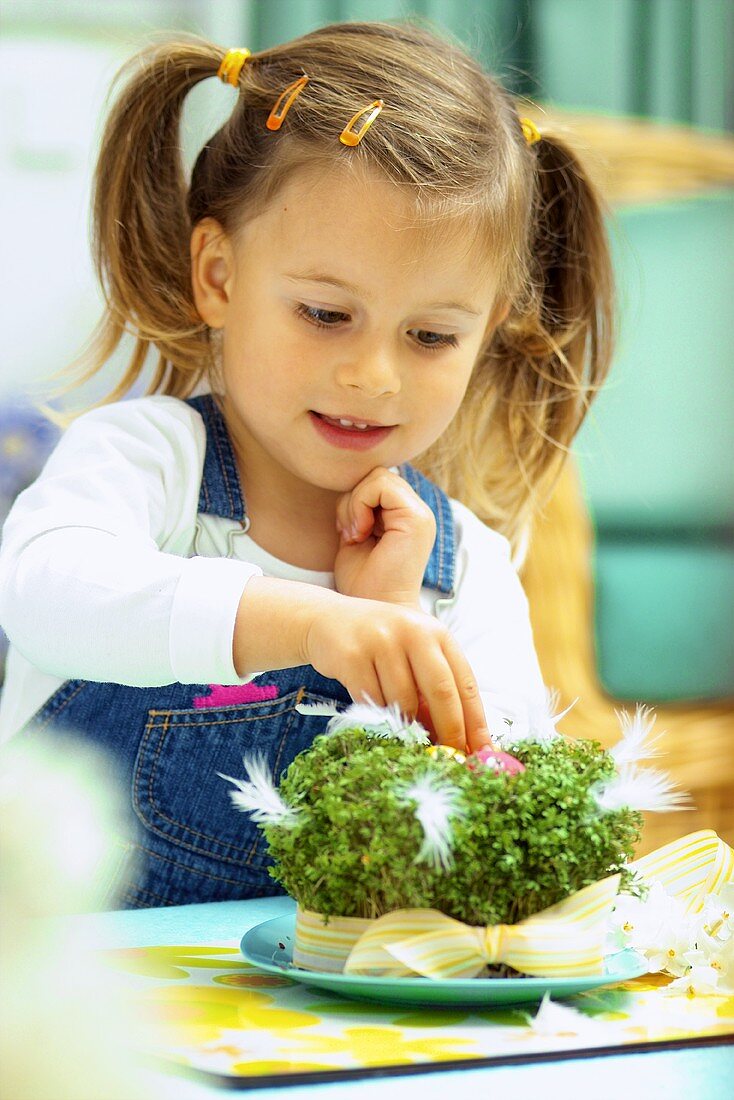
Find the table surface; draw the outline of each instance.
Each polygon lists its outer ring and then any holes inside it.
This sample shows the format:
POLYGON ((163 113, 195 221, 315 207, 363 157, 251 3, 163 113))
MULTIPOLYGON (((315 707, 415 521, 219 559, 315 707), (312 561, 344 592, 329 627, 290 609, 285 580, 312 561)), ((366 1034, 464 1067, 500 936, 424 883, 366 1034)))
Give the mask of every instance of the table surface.
MULTIPOLYGON (((734 1044, 726 1046, 677 1048, 506 1066, 485 1067, 330 1083, 258 1088, 252 1092, 260 1100, 284 1096, 313 1099, 318 1095, 355 1100, 371 1098, 408 1100, 450 1096, 462 1089, 479 1096, 491 1094, 493 1100, 520 1100, 524 1097, 592 1097, 596 1100, 659 1096, 669 1100, 721 1100, 730 1095, 734 1071, 734 1044)), ((276 897, 242 901, 76 915, 64 921, 90 947, 105 949, 181 944, 214 944, 238 941, 247 929, 263 921, 291 913, 296 907, 290 898, 276 897)), ((151 1072, 151 1083, 156 1100, 205 1100, 225 1093, 219 1086, 151 1072)))

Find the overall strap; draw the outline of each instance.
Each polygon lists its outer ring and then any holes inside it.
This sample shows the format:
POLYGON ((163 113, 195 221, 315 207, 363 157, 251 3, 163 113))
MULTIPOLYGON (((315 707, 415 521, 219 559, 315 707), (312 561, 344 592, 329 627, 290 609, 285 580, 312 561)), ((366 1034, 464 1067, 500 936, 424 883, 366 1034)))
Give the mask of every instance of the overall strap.
POLYGON ((426 477, 414 467, 406 463, 399 467, 400 474, 431 509, 436 520, 436 539, 425 572, 423 582, 425 586, 433 588, 446 595, 453 595, 455 582, 456 560, 453 516, 449 499, 442 489, 426 477))
POLYGON ((241 521, 246 520, 246 507, 238 472, 235 455, 223 416, 213 396, 208 394, 187 399, 186 403, 202 415, 206 431, 206 451, 198 507, 198 512, 241 521))

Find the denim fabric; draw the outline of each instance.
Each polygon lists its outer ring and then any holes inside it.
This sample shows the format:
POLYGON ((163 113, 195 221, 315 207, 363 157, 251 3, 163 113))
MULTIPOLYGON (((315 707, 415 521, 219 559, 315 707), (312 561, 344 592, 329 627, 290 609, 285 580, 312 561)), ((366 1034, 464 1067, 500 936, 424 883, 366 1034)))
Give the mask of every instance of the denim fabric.
MULTIPOLYGON (((67 681, 38 712, 30 726, 59 738, 81 735, 106 751, 117 778, 130 790, 130 843, 135 851, 119 901, 125 907, 147 907, 271 895, 284 892, 267 873, 271 864, 260 828, 233 806, 228 793, 234 788, 217 773, 244 778, 243 755, 259 753, 277 781, 294 758, 324 729, 325 718, 298 713, 297 704, 331 701, 344 708, 352 700, 341 683, 323 677, 310 665, 264 673, 245 685, 174 684, 146 689, 80 680, 67 681)), ((208 436, 198 511, 243 521, 247 515, 233 450, 222 415, 209 395, 188 401, 202 415, 208 436)), ((437 524, 436 540, 423 582, 443 594, 452 593, 455 568, 453 519, 446 494, 407 464, 399 470, 434 511, 437 524)))

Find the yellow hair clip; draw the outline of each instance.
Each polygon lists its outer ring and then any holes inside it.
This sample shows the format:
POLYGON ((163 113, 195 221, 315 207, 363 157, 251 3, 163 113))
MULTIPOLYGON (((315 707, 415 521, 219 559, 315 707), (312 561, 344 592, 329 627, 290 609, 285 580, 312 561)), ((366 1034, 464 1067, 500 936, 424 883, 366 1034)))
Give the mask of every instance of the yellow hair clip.
POLYGON ((245 47, 228 50, 220 65, 217 75, 224 83, 229 83, 236 88, 241 70, 247 60, 251 55, 251 51, 245 47))
POLYGON ((276 131, 280 129, 288 111, 295 100, 308 82, 309 78, 305 74, 294 82, 286 87, 279 97, 272 109, 266 122, 266 127, 270 130, 276 131))
POLYGON ((339 136, 339 141, 348 146, 353 147, 358 145, 367 131, 381 111, 384 105, 383 100, 376 100, 366 107, 360 109, 349 121, 344 129, 339 136), (355 133, 353 129, 354 123, 369 111, 359 131, 355 133))
POLYGON ((533 145, 540 141, 542 136, 535 124, 528 118, 524 117, 519 120, 525 140, 529 146, 533 145))

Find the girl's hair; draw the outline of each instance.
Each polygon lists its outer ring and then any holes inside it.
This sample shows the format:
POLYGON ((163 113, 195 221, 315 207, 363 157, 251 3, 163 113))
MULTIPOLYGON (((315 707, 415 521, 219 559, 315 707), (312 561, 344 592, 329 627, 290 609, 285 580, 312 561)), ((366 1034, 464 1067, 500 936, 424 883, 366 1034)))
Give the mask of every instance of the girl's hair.
POLYGON ((199 152, 188 187, 180 151, 180 122, 186 94, 200 81, 215 76, 226 51, 194 35, 147 47, 124 64, 116 79, 127 78, 104 129, 94 182, 92 243, 95 266, 107 307, 78 364, 88 365, 80 381, 90 378, 109 359, 125 331, 133 331, 137 345, 124 375, 106 401, 126 394, 141 373, 151 343, 158 349, 158 363, 147 391, 185 397, 213 373, 215 361, 209 330, 195 310, 191 283, 189 241, 193 225, 210 215, 235 239, 239 228, 269 203, 293 172, 306 167, 375 168, 413 200, 417 221, 434 232, 480 242, 498 275, 509 313, 480 351, 462 406, 445 434, 414 463, 484 520, 516 542, 536 505, 545 498, 610 362, 612 320, 610 263, 599 199, 569 147, 546 134, 533 146, 525 141, 515 100, 457 44, 414 21, 333 24, 251 56, 240 73, 238 98, 231 116, 199 152), (342 146, 337 136, 354 113, 378 98, 385 107, 358 147, 342 146), (280 93, 304 72, 310 79, 276 134, 264 123, 280 93))

